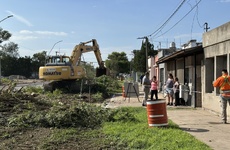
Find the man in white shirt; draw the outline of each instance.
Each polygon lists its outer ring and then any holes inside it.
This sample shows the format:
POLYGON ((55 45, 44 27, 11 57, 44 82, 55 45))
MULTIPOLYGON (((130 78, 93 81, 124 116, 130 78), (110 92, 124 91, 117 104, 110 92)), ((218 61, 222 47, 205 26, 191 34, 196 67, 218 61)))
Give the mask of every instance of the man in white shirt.
POLYGON ((144 104, 148 99, 149 91, 150 93, 151 82, 149 78, 149 72, 146 72, 144 78, 143 76, 142 86, 143 84, 144 98, 142 104, 142 106, 146 105, 144 104))

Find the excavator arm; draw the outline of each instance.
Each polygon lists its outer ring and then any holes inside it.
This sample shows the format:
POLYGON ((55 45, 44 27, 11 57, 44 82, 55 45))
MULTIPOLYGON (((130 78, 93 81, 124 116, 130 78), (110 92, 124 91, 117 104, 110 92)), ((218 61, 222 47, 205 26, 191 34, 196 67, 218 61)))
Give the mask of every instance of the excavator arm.
POLYGON ((92 39, 92 40, 85 42, 80 43, 80 44, 75 46, 72 52, 70 59, 71 60, 73 65, 74 65, 78 64, 81 58, 82 53, 84 53, 94 51, 94 53, 96 57, 99 67, 99 68, 103 68, 103 69, 105 68, 104 63, 102 60, 101 53, 99 49, 99 46, 96 40, 97 39, 92 39), (92 43, 92 45, 87 45, 88 43, 92 43))
POLYGON ((95 47, 94 53, 96 57, 99 67, 99 68, 103 68, 104 69, 105 68, 104 63, 102 60, 101 53, 99 49, 99 45, 98 45, 96 40, 94 39, 92 40, 93 44, 93 47, 95 47))

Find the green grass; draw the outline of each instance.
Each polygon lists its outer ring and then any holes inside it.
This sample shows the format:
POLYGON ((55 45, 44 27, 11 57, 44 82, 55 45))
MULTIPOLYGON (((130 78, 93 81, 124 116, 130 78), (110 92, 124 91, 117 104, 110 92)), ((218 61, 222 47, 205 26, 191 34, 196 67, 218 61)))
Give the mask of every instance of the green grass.
POLYGON ((199 141, 189 134, 181 130, 177 125, 170 121, 168 127, 148 127, 146 109, 140 108, 121 108, 134 114, 136 119, 135 121, 130 121, 126 122, 122 121, 110 122, 106 122, 103 127, 103 132, 111 137, 116 141, 121 144, 126 145, 127 149, 146 149, 153 150, 151 149, 158 150, 179 150, 177 149, 186 150, 210 150, 211 148, 199 141))

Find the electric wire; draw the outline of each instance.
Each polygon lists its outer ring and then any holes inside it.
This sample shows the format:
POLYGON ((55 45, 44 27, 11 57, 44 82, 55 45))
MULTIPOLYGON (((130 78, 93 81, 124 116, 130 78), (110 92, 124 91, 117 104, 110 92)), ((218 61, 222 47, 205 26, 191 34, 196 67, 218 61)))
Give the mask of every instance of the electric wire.
POLYGON ((196 11, 193 17, 191 28, 191 38, 192 40, 193 30, 194 22, 196 15, 196 11))
MULTIPOLYGON (((197 22, 200 28, 202 28, 204 27, 200 24, 198 16, 199 14, 199 13, 198 9, 199 11, 198 6, 197 4, 196 11, 196 16, 197 22)), ((197 1, 196 0, 196 2, 197 2, 197 1)))
POLYGON ((176 9, 169 17, 158 29, 149 35, 147 36, 149 37, 155 34, 158 34, 160 29, 161 32, 162 29, 169 21, 177 12, 182 6, 185 2, 187 0, 183 0, 180 4, 176 9))
POLYGON ((202 0, 199 0, 191 9, 191 10, 186 13, 183 17, 170 28, 162 34, 156 37, 155 35, 155 39, 156 38, 160 37, 165 34, 167 33, 172 29, 178 24, 187 16, 194 10, 194 7, 195 9, 202 0))

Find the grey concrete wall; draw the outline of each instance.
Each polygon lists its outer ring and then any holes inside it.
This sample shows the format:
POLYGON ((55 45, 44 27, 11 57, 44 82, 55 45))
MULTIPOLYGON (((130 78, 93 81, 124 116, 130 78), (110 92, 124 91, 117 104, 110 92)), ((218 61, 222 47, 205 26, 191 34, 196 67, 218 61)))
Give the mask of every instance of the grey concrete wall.
POLYGON ((160 65, 159 63, 159 79, 158 77, 159 85, 159 91, 162 91, 162 87, 165 82, 165 63, 161 63, 160 65))
POLYGON ((203 34, 203 47, 205 48, 209 46, 215 45, 222 42, 230 39, 230 22, 224 24, 223 25, 216 28, 210 31, 203 34))
MULTIPOLYGON (((220 114, 221 110, 219 92, 218 93, 218 88, 213 88, 212 83, 217 78, 222 75, 221 74, 221 70, 225 68, 229 71, 230 67, 229 62, 230 62, 229 58, 230 50, 230 22, 227 23, 221 26, 203 34, 204 59, 204 67, 202 67, 203 73, 202 72, 203 77, 201 78, 202 80, 202 107, 217 113, 220 114)), ((228 118, 230 115, 230 107, 228 107, 227 114, 228 112, 228 118)))
POLYGON ((175 61, 170 61, 166 63, 167 67, 166 76, 165 74, 167 80, 168 77, 169 72, 170 73, 174 76, 172 77, 175 77, 175 61))
POLYGON ((201 65, 197 65, 199 66, 196 66, 196 93, 195 91, 196 97, 195 99, 196 103, 196 107, 202 107, 201 91, 201 65))
POLYGON ((184 58, 180 58, 182 59, 178 59, 176 62, 176 75, 178 78, 180 83, 183 84, 184 84, 184 58))
POLYGON ((204 47, 204 52, 205 58, 213 57, 218 56, 224 55, 228 53, 229 53, 230 49, 230 39, 227 40, 226 38, 227 41, 223 41, 222 43, 219 43, 215 45, 209 45, 211 46, 204 47))

